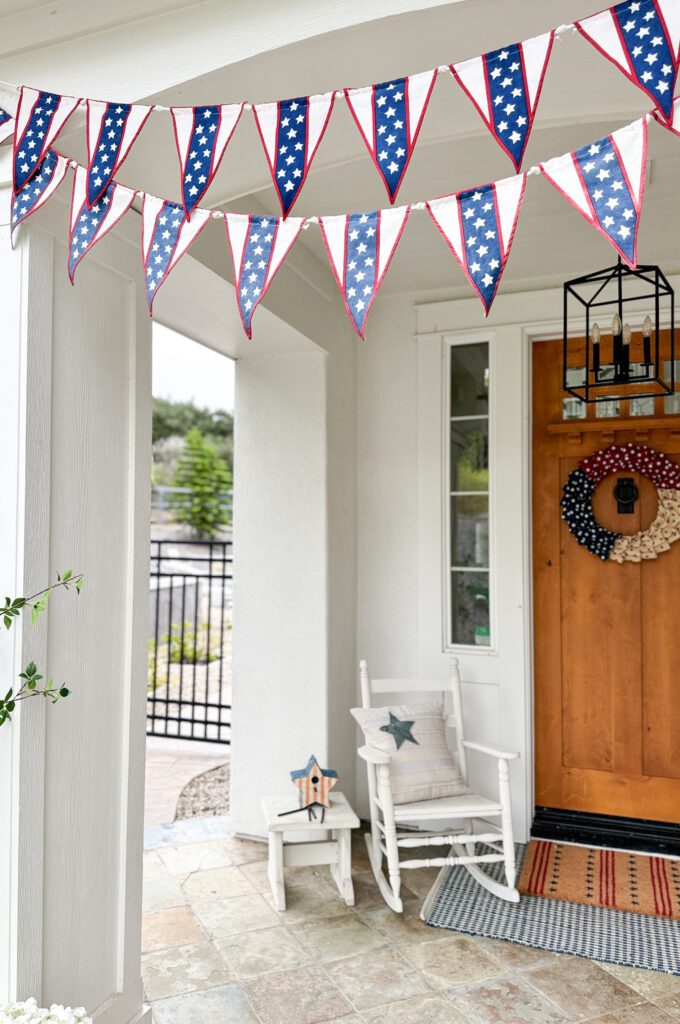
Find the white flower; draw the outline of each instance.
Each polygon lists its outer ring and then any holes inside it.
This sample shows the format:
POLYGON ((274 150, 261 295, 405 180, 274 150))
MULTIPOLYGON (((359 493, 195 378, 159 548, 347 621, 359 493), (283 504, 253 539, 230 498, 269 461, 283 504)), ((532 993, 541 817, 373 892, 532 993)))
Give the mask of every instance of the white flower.
POLYGON ((72 1008, 57 1004, 52 1004, 49 1009, 37 1006, 37 1000, 33 997, 25 1001, 0 1006, 0 1024, 92 1024, 92 1020, 86 1014, 86 1010, 82 1007, 72 1008))

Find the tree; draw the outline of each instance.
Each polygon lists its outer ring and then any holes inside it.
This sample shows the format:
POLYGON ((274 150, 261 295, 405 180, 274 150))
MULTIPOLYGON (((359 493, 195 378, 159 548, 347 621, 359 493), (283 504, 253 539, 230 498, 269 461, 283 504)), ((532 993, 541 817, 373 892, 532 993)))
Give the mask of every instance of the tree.
POLYGON ((206 440, 212 444, 220 458, 226 462, 228 470, 232 472, 233 460, 233 415, 225 410, 211 410, 198 407, 191 402, 175 402, 167 399, 153 398, 152 440, 153 444, 153 462, 152 483, 171 485, 175 479, 178 459, 188 431, 197 426, 206 440))
POLYGON ((175 515, 178 521, 189 526, 199 538, 212 539, 218 533, 219 527, 229 522, 229 513, 226 504, 226 495, 232 483, 231 475, 225 463, 216 452, 214 446, 205 439, 199 428, 193 427, 186 435, 184 447, 178 466, 175 480, 176 486, 188 489, 190 493, 179 499, 175 515))

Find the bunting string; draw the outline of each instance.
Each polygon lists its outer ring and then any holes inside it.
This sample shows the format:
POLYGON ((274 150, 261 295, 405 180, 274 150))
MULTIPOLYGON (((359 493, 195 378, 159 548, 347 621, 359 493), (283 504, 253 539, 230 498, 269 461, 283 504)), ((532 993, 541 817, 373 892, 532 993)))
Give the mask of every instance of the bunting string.
POLYGON ((73 168, 68 269, 72 283, 80 260, 140 199, 142 206, 142 255, 150 314, 159 288, 210 219, 223 219, 234 265, 238 306, 245 333, 251 337, 253 313, 301 231, 317 224, 353 328, 364 338, 366 319, 411 213, 426 212, 460 265, 488 315, 509 256, 529 176, 542 175, 616 250, 631 267, 636 265, 638 231, 644 196, 648 124, 651 120, 680 135, 680 98, 673 99, 680 57, 680 0, 626 0, 598 14, 475 58, 359 89, 347 89, 270 103, 243 103, 171 108, 80 99, 21 86, 15 117, 0 109, 0 143, 13 136, 12 230, 43 206, 73 168), (626 126, 582 148, 520 171, 555 38, 576 30, 653 100, 654 109, 626 126), (417 140, 435 83, 441 73, 454 78, 477 109, 484 124, 513 163, 515 176, 434 199, 394 206, 417 140), (343 97, 385 186, 391 207, 367 213, 290 217, 329 121, 336 98, 343 97), (244 110, 252 110, 281 209, 281 217, 237 214, 201 206, 244 110), (118 184, 116 176, 152 111, 170 110, 180 169, 180 203, 118 184), (79 106, 86 107, 87 168, 53 148, 57 137, 79 106))

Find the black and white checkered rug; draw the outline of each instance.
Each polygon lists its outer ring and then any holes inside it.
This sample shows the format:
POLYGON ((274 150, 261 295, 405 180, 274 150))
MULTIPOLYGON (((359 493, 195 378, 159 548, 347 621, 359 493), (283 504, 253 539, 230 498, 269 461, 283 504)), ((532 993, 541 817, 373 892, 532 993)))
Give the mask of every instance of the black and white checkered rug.
MULTIPOLYGON (((462 866, 442 870, 424 904, 422 917, 429 926, 513 942, 553 952, 575 955, 599 961, 680 975, 680 922, 661 918, 533 896, 523 895, 518 905, 504 901, 485 891, 462 866)), ((503 881, 503 864, 493 864, 488 873, 503 881)), ((518 846, 518 875, 526 847, 518 846)))

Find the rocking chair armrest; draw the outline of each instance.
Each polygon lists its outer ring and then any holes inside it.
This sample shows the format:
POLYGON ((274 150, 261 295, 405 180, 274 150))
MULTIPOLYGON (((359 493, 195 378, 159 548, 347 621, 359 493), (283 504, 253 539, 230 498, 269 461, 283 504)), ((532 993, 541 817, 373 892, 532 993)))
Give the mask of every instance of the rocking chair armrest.
POLYGON ((390 762, 390 756, 389 754, 369 745, 364 745, 358 749, 358 754, 365 762, 377 765, 388 765, 390 762))
POLYGON ((499 759, 508 760, 513 760, 520 757, 520 752, 495 747, 466 740, 463 740, 462 744, 465 748, 479 752, 499 759))

